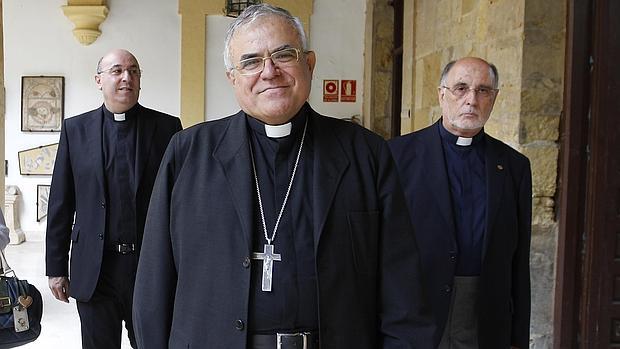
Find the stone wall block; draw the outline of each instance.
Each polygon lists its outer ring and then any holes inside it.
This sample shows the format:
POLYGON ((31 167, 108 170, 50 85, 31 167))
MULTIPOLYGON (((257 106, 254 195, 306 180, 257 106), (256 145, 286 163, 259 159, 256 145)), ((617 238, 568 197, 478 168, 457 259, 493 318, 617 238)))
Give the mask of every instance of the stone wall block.
MULTIPOLYGON (((520 86, 516 86, 509 83, 500 83, 500 90, 497 95, 493 113, 491 118, 498 119, 506 118, 511 120, 518 119, 518 117, 521 113, 521 91, 520 86)), ((517 122, 512 125, 516 126, 517 122)))
POLYGON ((537 142, 521 147, 519 150, 530 159, 532 170, 533 195, 536 197, 554 197, 556 190, 557 168, 559 149, 556 143, 549 142, 537 142))
POLYGON ((455 44, 451 49, 451 55, 450 59, 446 61, 446 63, 450 61, 461 57, 472 56, 485 56, 481 53, 475 53, 483 50, 478 46, 471 40, 464 40, 455 44))
POLYGON ((415 28, 415 54, 424 55, 431 53, 435 50, 436 29, 436 23, 438 20, 437 15, 436 4, 432 1, 416 1, 415 9, 416 15, 414 21, 416 23, 415 28))
POLYGON ((462 0, 461 5, 461 14, 463 15, 467 14, 471 12, 478 6, 479 0, 462 0))
MULTIPOLYGON (((564 28, 566 19, 563 13, 557 10, 561 9, 565 10, 566 1, 562 0, 548 0, 544 1, 536 0, 525 0, 525 9, 526 27, 533 26, 543 27, 548 32, 556 32, 560 29, 564 28)), ((556 42, 562 42, 565 40, 562 37, 562 40, 556 42)))
POLYGON ((420 75, 422 79, 421 84, 421 98, 419 106, 422 107, 429 107, 438 104, 437 89, 439 85, 440 71, 443 68, 440 60, 440 54, 435 53, 426 56, 422 59, 423 65, 423 70, 420 75))
POLYGON ((520 133, 519 138, 522 143, 527 143, 539 140, 554 142, 558 141, 559 137, 559 126, 560 120, 559 115, 556 114, 552 115, 534 115, 522 118, 522 123, 520 129, 520 133))
POLYGON ((559 118, 561 112, 563 99, 562 82, 558 80, 544 77, 540 77, 540 80, 532 81, 524 81, 524 85, 521 98, 523 102, 522 113, 526 114, 552 114, 559 118))
POLYGON ((375 81, 373 93, 374 93, 374 103, 372 107, 373 112, 372 123, 372 130, 385 138, 389 137, 390 132, 389 123, 391 112, 391 100, 392 96, 391 89, 391 72, 376 71, 373 80, 375 81))
POLYGON ((393 16, 385 14, 375 16, 377 20, 375 26, 375 38, 381 41, 386 40, 393 41, 393 30, 392 26, 393 20, 393 16))
POLYGON ((514 85, 520 86, 522 69, 521 60, 523 49, 523 33, 515 32, 507 35, 495 38, 489 41, 487 45, 487 53, 485 56, 491 63, 495 64, 499 71, 500 81, 500 88, 505 84, 509 82, 514 85))
POLYGON ((443 30, 445 22, 453 21, 459 18, 458 14, 453 11, 453 4, 456 1, 450 0, 435 0, 436 4, 435 6, 437 17, 435 23, 437 27, 435 33, 438 30, 443 30))
POLYGON ((413 117, 414 122, 412 126, 414 130, 418 130, 422 128, 426 127, 432 124, 440 118, 441 112, 438 107, 429 107, 425 108, 417 109, 414 114, 414 119, 413 117))
POLYGON ((554 263, 556 254, 556 239, 558 228, 557 222, 548 224, 534 224, 532 227, 532 239, 530 251, 530 259, 532 307, 530 329, 531 334, 530 341, 530 349, 536 348, 545 349, 551 348, 551 335, 553 328, 553 304, 552 300, 554 291, 555 267, 554 263))
POLYGON ((477 24, 476 17, 472 15, 467 15, 465 16, 460 16, 449 22, 438 21, 437 28, 438 32, 446 32, 446 35, 438 35, 435 39, 435 48, 439 50, 457 43, 475 40, 477 30, 476 26, 477 24))
POLYGON ((375 103, 373 107, 374 112, 380 114, 385 114, 386 109, 386 105, 390 102, 391 96, 391 86, 389 83, 391 80, 391 75, 381 72, 376 72, 374 78, 377 83, 375 86, 374 93, 375 103))
POLYGON ((501 108, 495 108, 499 111, 494 111, 485 126, 485 132, 504 142, 513 145, 518 143, 518 112, 508 110, 500 112, 501 108))
POLYGON ((499 0, 497 1, 491 1, 488 5, 488 32, 495 37, 500 37, 508 34, 514 30, 519 29, 524 27, 524 4, 522 1, 506 0, 499 0))
POLYGON ((375 57, 374 55, 375 63, 375 69, 381 71, 391 71, 392 67, 392 50, 393 44, 392 40, 381 40, 375 43, 375 57))
POLYGON ((542 197, 534 196, 532 200, 532 225, 538 225, 547 224, 555 220, 555 202, 554 198, 550 197, 542 197))

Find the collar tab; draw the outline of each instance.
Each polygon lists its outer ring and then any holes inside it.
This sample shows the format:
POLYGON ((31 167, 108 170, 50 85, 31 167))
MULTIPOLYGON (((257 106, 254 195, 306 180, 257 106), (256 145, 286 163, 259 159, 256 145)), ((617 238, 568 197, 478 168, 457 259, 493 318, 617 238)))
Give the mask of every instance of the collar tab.
POLYGON ((456 144, 460 146, 469 146, 472 144, 473 138, 462 137, 458 137, 456 141, 456 144))
POLYGON ((280 138, 285 137, 291 134, 292 127, 292 123, 288 121, 288 123, 281 125, 271 125, 265 124, 264 126, 266 135, 271 138, 280 138))

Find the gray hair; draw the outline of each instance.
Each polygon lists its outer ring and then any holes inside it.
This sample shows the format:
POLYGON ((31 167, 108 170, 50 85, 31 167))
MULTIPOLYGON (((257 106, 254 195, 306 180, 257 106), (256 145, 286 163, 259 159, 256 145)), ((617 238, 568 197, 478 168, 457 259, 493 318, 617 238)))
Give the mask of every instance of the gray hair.
POLYGON ((226 35, 223 55, 225 67, 229 71, 233 69, 234 65, 231 60, 230 46, 230 42, 236 30, 243 26, 251 23, 259 17, 268 16, 278 16, 289 22, 297 32, 299 40, 302 46, 302 51, 307 51, 307 38, 302 24, 299 18, 293 16, 285 9, 262 3, 249 6, 229 25, 226 35))
MULTIPOLYGON (((499 76, 498 71, 495 65, 489 62, 485 61, 489 67, 489 73, 492 79, 492 88, 497 89, 499 85, 499 76)), ((445 86, 448 73, 457 61, 456 60, 451 61, 443 68, 440 79, 440 86, 445 86)))

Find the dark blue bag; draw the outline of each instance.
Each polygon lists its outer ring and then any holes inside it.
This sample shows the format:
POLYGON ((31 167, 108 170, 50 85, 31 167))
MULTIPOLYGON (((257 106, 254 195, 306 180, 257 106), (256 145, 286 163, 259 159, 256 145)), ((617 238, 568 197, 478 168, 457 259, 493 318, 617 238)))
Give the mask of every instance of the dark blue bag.
POLYGON ((2 273, 0 276, 0 349, 7 348, 13 348, 34 341, 40 335, 43 304, 41 294, 36 288, 25 280, 21 280, 16 277, 14 272, 7 264, 3 251, 0 251, 0 256, 2 264, 2 273), (27 314, 27 326, 25 326, 25 320, 20 320, 22 327, 18 332, 15 327, 14 308, 21 310, 25 310, 27 314), (28 328, 23 330, 24 326, 28 328))

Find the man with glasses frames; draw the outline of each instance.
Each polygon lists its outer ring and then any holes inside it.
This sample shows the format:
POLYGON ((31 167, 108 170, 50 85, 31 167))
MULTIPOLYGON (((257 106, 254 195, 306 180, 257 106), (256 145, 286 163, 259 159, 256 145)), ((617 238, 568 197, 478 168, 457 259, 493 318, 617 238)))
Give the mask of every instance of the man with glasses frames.
POLYGON ((156 174, 162 157, 172 135, 181 129, 180 119, 142 106, 138 102, 140 87, 141 70, 135 56, 126 50, 115 49, 103 56, 97 65, 95 82, 103 95, 103 105, 96 109, 64 120, 53 173, 49 199, 46 238, 46 273, 49 277, 49 286, 56 299, 67 303, 70 296, 76 300, 81 326, 83 348, 107 349, 120 348, 122 323, 125 322, 131 345, 136 348, 132 319, 132 299, 135 274, 147 210, 156 174))
POLYGON ((421 254, 426 295, 430 297, 438 331, 434 341, 440 349, 470 349, 529 348, 530 292, 529 252, 531 232, 531 173, 529 160, 507 145, 485 133, 484 126, 490 116, 498 91, 498 73, 495 66, 479 58, 467 57, 448 63, 441 74, 438 95, 442 116, 434 125, 413 133, 393 139, 389 143, 399 170, 421 254))
POLYGON ((316 56, 309 50, 301 22, 287 11, 267 4, 250 6, 229 26, 224 55, 227 74, 241 109, 236 115, 202 124, 178 133, 172 140, 159 172, 149 210, 133 305, 136 334, 139 348, 316 349, 432 348, 431 332, 422 297, 417 251, 397 173, 385 140, 357 125, 317 114, 307 103, 316 56))

